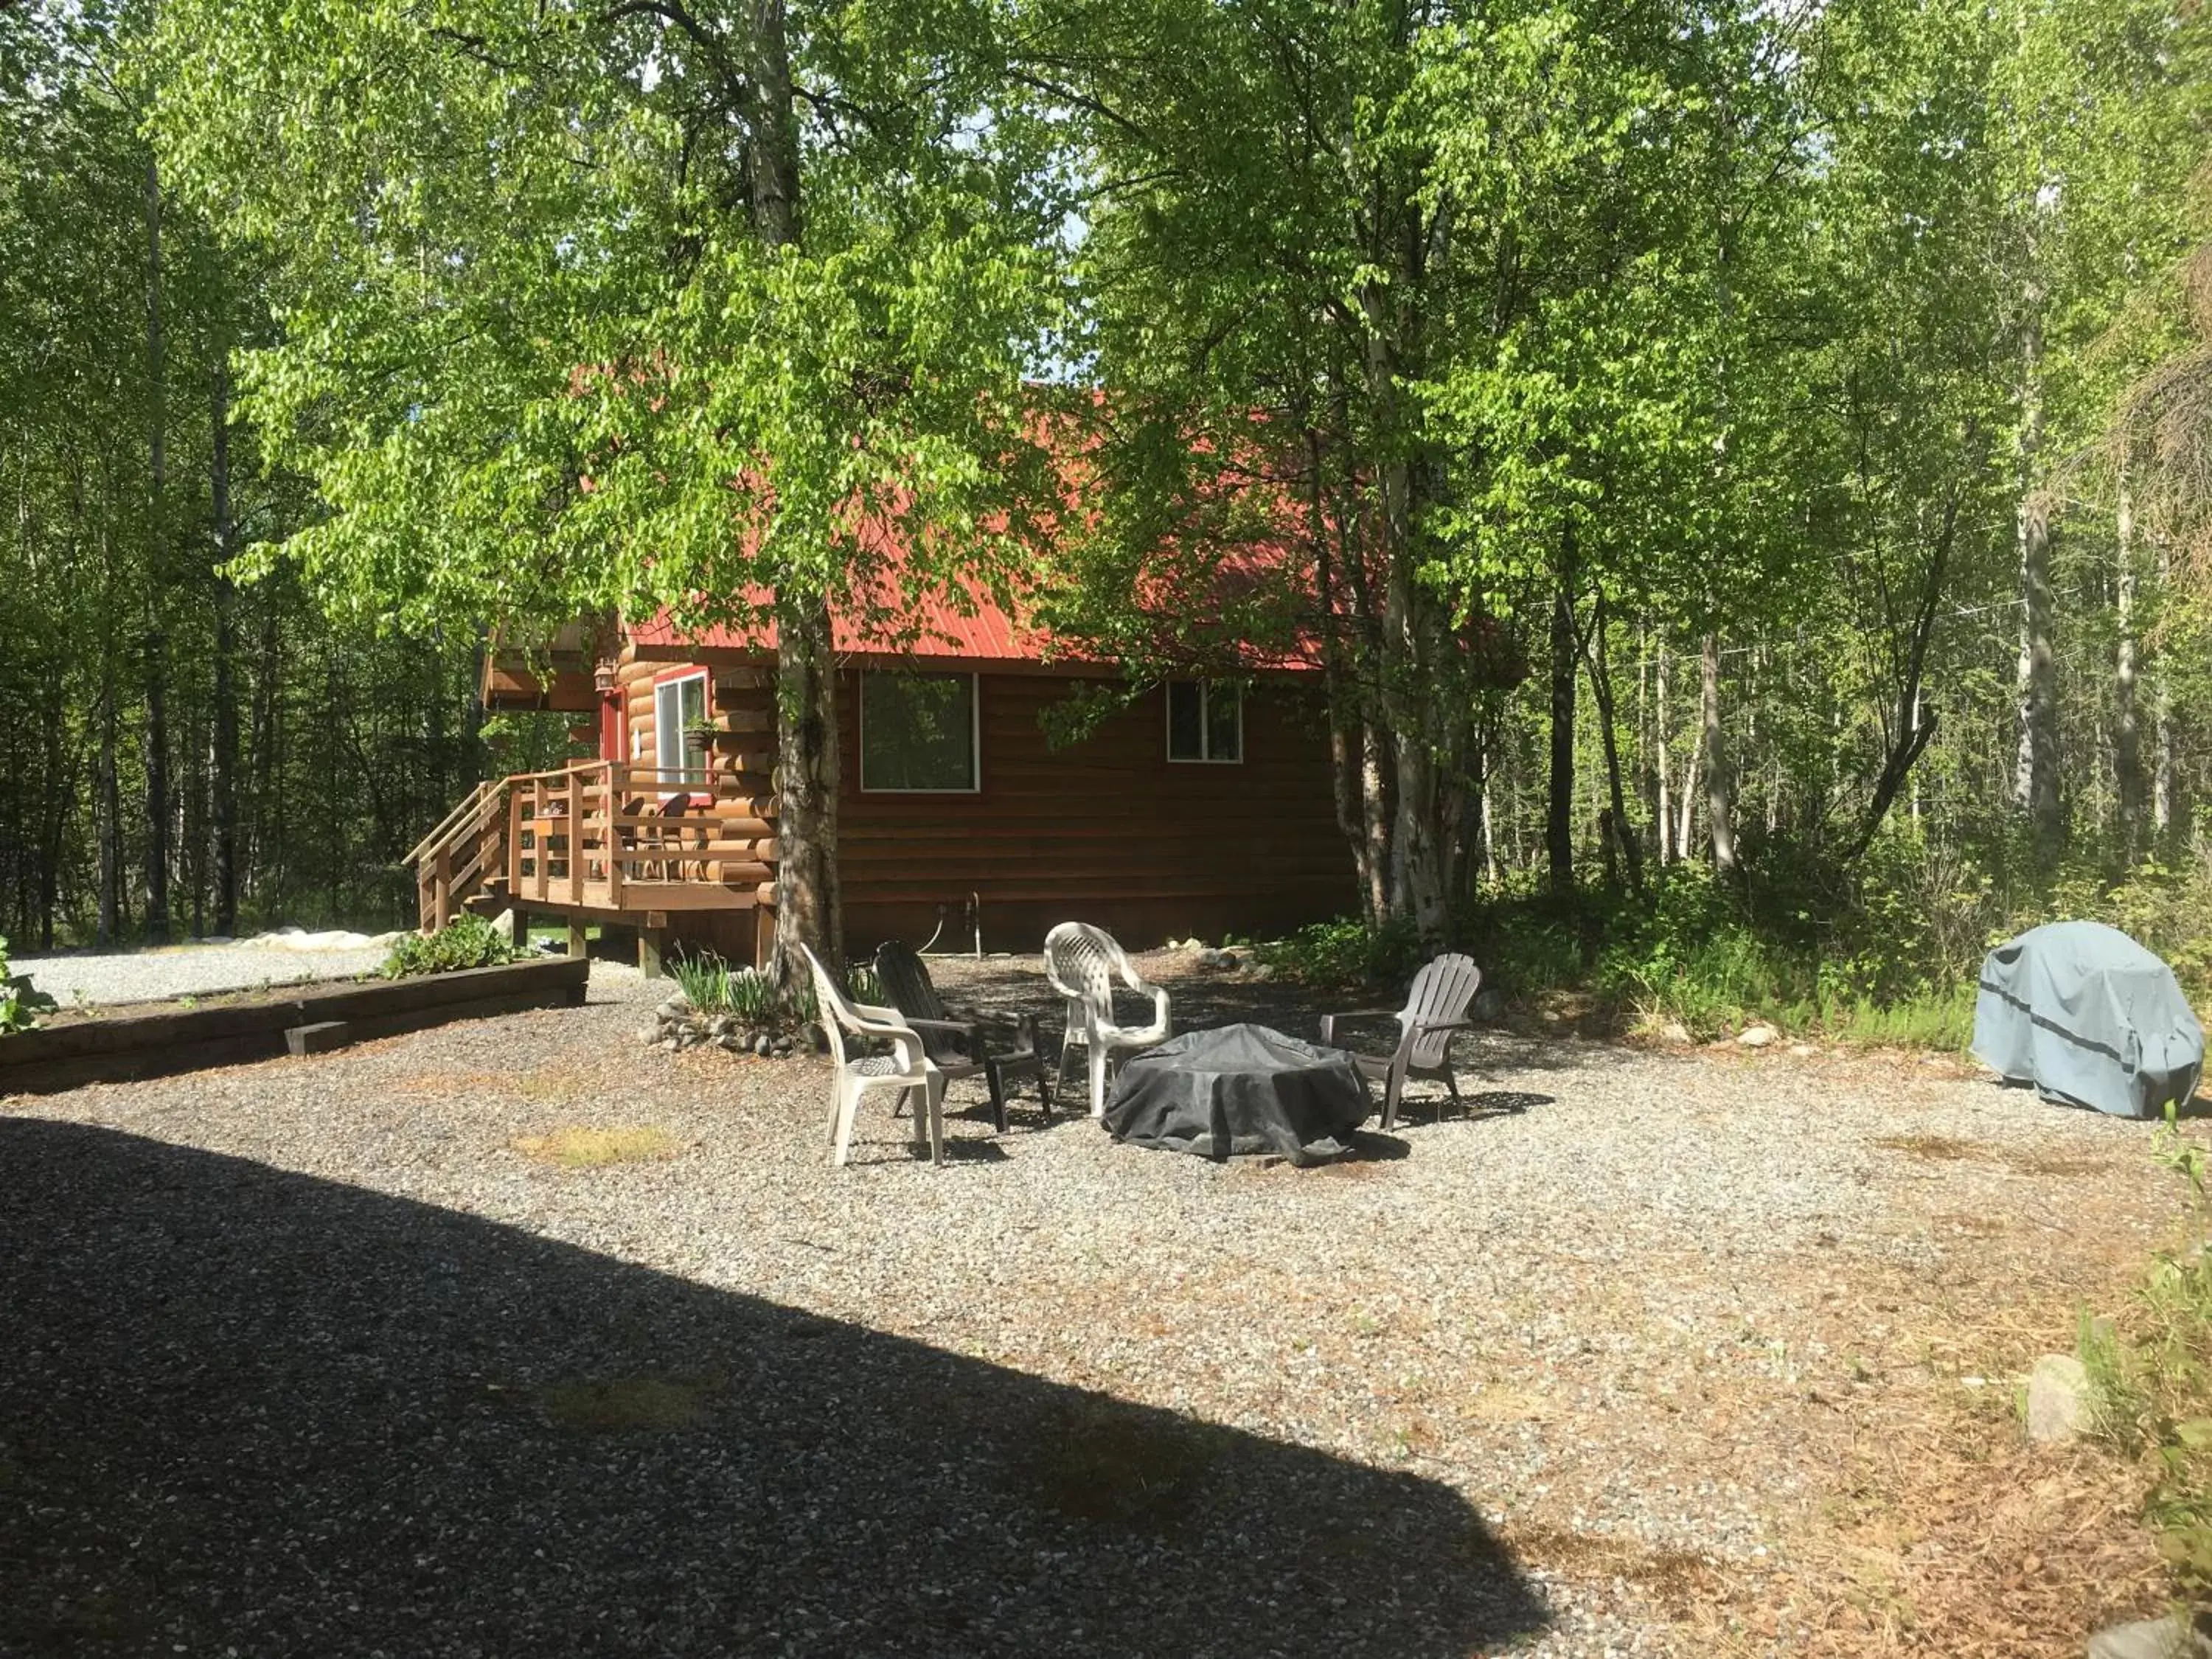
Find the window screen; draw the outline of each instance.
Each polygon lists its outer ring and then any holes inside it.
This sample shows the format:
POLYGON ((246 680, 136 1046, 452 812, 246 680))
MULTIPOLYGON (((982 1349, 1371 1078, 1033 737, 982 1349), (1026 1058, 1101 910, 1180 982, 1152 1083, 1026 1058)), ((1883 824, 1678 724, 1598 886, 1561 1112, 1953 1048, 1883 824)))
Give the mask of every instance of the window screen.
POLYGON ((1236 686, 1200 680, 1170 680, 1167 685, 1169 758, 1175 762, 1232 763, 1242 760, 1241 695, 1236 686))
POLYGON ((864 672, 860 678, 860 786, 864 790, 895 792, 974 792, 979 788, 976 717, 976 683, 974 676, 864 672))

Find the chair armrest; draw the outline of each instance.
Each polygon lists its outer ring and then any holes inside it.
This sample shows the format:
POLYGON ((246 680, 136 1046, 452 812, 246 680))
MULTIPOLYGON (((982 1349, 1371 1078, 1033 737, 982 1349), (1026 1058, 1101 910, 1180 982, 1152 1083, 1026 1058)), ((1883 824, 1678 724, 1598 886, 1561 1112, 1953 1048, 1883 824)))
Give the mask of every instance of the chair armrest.
POLYGON ((892 1011, 855 1005, 853 1012, 860 1017, 854 1022, 851 1029, 858 1035, 900 1040, 912 1043, 917 1051, 921 1048, 920 1037, 907 1020, 892 1011))
POLYGON ((1425 1021, 1417 1023, 1414 1029, 1414 1036, 1441 1032, 1453 1032, 1461 1030, 1476 1029, 1478 1022, 1467 1019, 1452 1021, 1425 1021))
POLYGON ((1011 1040, 1020 1045, 1014 1052, 1034 1051, 1038 1044, 1036 1016, 1024 1011, 961 1008, 951 1011, 961 1017, 981 1036, 1011 1034, 1011 1040))

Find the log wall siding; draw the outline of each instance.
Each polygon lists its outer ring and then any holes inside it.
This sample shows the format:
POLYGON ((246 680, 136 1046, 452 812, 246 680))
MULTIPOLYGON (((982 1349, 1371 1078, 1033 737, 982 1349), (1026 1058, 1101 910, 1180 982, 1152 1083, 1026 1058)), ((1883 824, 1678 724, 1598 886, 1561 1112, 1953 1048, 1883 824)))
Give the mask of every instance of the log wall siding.
MULTIPOLYGON (((889 938, 926 942, 945 917, 940 949, 969 945, 969 902, 979 902, 986 950, 1034 950, 1057 921, 1084 919, 1109 928, 1133 949, 1192 935, 1271 934, 1351 909, 1357 900, 1349 854, 1334 820, 1326 728, 1317 692, 1303 685, 1267 682, 1246 695, 1243 761, 1218 765, 1168 762, 1164 691, 1156 688, 1079 741, 1056 750, 1047 743, 1042 716, 1081 684, 1063 674, 981 672, 978 677, 981 787, 975 793, 884 793, 860 789, 858 670, 841 679, 840 868, 848 952, 862 956, 889 938)), ((735 740, 716 746, 718 772, 742 762, 765 793, 775 741, 772 672, 761 661, 706 652, 711 719, 735 740)), ((649 765, 655 755, 655 682, 690 665, 640 659, 619 665, 633 754, 649 765)), ((689 937, 692 918, 671 920, 675 933, 689 937)))
POLYGON ((1079 684, 1061 676, 983 673, 978 677, 981 788, 976 793, 873 793, 859 788, 858 675, 848 671, 842 684, 840 865, 848 949, 858 954, 893 936, 921 945, 946 916, 939 948, 970 944, 965 914, 971 894, 980 903, 985 950, 1031 950, 1059 921, 1091 920, 1136 949, 1194 934, 1216 940, 1226 931, 1267 934, 1351 909, 1356 898, 1349 854, 1334 820, 1325 726, 1317 696, 1301 686, 1271 682, 1247 693, 1242 763, 1204 765, 1167 761, 1164 691, 1156 688, 1079 741, 1055 750, 1047 742, 1041 717, 1079 684))

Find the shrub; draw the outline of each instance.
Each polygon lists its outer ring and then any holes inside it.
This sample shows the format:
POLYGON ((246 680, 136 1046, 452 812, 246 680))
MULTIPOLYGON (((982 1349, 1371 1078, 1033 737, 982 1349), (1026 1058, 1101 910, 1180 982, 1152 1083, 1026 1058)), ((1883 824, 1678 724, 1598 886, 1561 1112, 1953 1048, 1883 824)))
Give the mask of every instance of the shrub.
MULTIPOLYGON (((757 1024, 771 1024, 787 1018, 799 1021, 817 1020, 819 1012, 811 981, 800 982, 789 1000, 780 996, 772 981, 755 969, 732 968, 715 953, 705 952, 676 960, 670 969, 687 1000, 702 1013, 731 1015, 757 1024)), ((845 982, 848 994, 856 1002, 880 1005, 884 1000, 881 986, 872 967, 857 964, 846 971, 845 982)))
POLYGON ((1252 949, 1257 959, 1279 974, 1304 984, 1329 988, 1386 984, 1407 980, 1423 958, 1419 938, 1409 921, 1394 920, 1378 927, 1360 918, 1346 918, 1308 925, 1285 939, 1255 945, 1252 949))
POLYGON ((2170 1105, 2160 1156, 2186 1182, 2191 1242, 2186 1249, 2158 1255, 2130 1311, 2118 1326, 2084 1319, 2077 1349, 2094 1389, 2099 1430, 2125 1455, 2148 1459, 2154 1475, 2145 1511, 2181 1596, 2201 1607, 2212 1596, 2212 1205, 2208 1205, 2206 1153, 2176 1134, 2170 1105))
POLYGON ((471 913, 455 917, 433 935, 407 934, 396 942, 381 971, 386 978, 395 978, 503 964, 515 960, 521 952, 486 920, 471 913))
POLYGON ((36 1025, 38 1014, 53 1012, 56 1005, 52 998, 33 989, 27 977, 10 975, 8 957, 8 940, 0 936, 0 1036, 31 1029, 36 1025))

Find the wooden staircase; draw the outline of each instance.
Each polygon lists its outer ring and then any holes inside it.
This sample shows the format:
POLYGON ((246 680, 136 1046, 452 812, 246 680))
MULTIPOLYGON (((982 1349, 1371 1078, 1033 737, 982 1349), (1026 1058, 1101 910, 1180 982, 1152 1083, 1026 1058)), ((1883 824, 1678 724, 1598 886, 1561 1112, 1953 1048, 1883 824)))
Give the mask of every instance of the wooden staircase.
POLYGON ((480 781, 406 857, 416 868, 418 888, 418 926, 426 934, 441 928, 473 899, 494 885, 505 886, 507 873, 508 779, 480 781))
POLYGON ((516 775, 477 785, 408 855, 417 872, 419 925, 426 933, 441 927, 461 911, 514 905, 612 921, 642 921, 671 912, 770 908, 775 901, 776 803, 772 796, 754 795, 735 775, 702 782, 695 774, 596 761, 549 772, 516 775))

